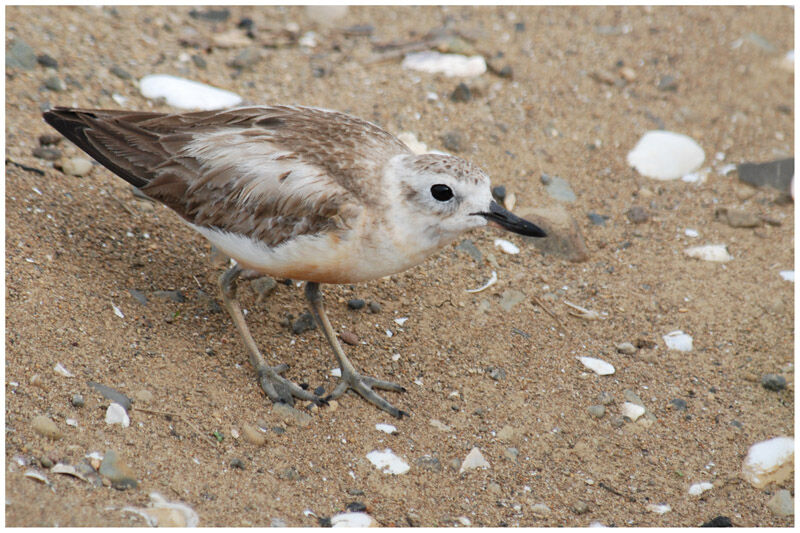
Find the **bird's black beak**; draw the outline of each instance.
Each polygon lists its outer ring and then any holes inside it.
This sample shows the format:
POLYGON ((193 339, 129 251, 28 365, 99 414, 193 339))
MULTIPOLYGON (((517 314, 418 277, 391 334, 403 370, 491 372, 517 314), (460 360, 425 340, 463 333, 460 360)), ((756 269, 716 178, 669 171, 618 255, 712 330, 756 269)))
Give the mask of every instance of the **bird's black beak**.
POLYGON ((472 213, 472 215, 477 215, 486 218, 490 224, 496 225, 512 232, 527 236, 536 237, 546 237, 546 233, 540 228, 534 224, 515 215, 504 208, 494 201, 491 201, 488 212, 482 212, 472 213))

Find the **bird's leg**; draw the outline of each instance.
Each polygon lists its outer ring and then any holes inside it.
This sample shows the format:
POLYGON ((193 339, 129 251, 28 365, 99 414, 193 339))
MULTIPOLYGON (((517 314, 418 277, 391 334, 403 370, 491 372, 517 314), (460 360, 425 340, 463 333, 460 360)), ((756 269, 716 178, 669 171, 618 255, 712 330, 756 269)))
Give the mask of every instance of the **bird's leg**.
POLYGON ((223 301, 241 336, 249 355, 250 361, 257 374, 261 388, 273 402, 283 402, 293 405, 295 398, 320 403, 320 398, 283 377, 280 374, 288 369, 288 365, 283 364, 273 367, 269 366, 257 346, 249 331, 236 296, 236 280, 242 272, 240 266, 233 266, 220 276, 219 281, 223 301))
POLYGON ((353 366, 345 354, 340 345, 324 310, 322 294, 318 283, 307 282, 305 288, 305 294, 310 306, 311 311, 322 330, 325 337, 333 350, 341 370, 341 380, 331 394, 325 398, 326 400, 338 398, 349 389, 353 389, 368 401, 394 416, 400 418, 407 413, 396 408, 375 392, 372 388, 401 392, 405 392, 405 388, 395 383, 361 375, 353 366))

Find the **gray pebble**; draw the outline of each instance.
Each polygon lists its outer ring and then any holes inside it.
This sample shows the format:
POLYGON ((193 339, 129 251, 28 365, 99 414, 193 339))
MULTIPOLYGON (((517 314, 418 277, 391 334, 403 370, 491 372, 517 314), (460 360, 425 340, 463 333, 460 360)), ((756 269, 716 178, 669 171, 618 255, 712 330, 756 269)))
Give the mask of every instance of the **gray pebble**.
POLYGON ((121 405, 127 412, 131 409, 132 403, 130 398, 112 388, 96 382, 89 381, 88 385, 100 393, 103 397, 121 405))
POLYGON ((585 502, 581 500, 577 500, 572 506, 573 513, 580 515, 586 513, 589 509, 589 505, 585 502))
POLYGON ((110 69, 110 72, 119 78, 123 80, 128 80, 132 78, 131 74, 121 67, 117 65, 113 65, 110 69))
POLYGON ((221 307, 217 301, 216 298, 212 297, 202 290, 198 289, 196 292, 199 301, 203 303, 206 310, 210 313, 218 313, 222 311, 221 307))
POLYGON ((292 334, 299 335, 309 330, 315 329, 316 327, 313 317, 310 312, 306 311, 296 320, 292 322, 291 327, 292 334))
POLYGON ((261 56, 258 48, 248 47, 239 52, 230 64, 233 67, 240 70, 246 69, 251 67, 261 60, 261 56))
POLYGON ((54 161, 60 159, 62 155, 58 149, 47 147, 39 146, 34 149, 33 152, 34 157, 45 160, 50 161, 54 161))
POLYGON ((35 68, 37 64, 37 58, 32 48, 26 43, 20 39, 16 39, 6 51, 6 68, 19 68, 25 70, 31 70, 35 68))
POLYGON ((794 158, 788 158, 762 163, 742 163, 737 166, 737 172, 739 180, 750 185, 757 187, 763 187, 768 186, 787 193, 790 191, 790 184, 794 175, 794 158))
POLYGON ((347 305, 349 309, 354 310, 358 310, 364 308, 366 304, 364 300, 362 299, 351 299, 347 301, 347 305))
POLYGON ((42 66, 46 68, 52 68, 58 70, 58 62, 53 58, 47 54, 40 54, 37 58, 37 62, 42 66))
POLYGON ((381 312, 382 308, 380 304, 379 303, 374 301, 370 301, 368 304, 368 309, 371 313, 376 314, 380 312, 381 312))
POLYGON ((623 392, 625 400, 632 403, 642 407, 645 407, 644 403, 638 395, 631 389, 627 389, 623 392))
POLYGON ((685 400, 678 398, 671 400, 670 403, 673 407, 675 409, 680 411, 684 411, 687 410, 687 403, 685 400))
POLYGON ((57 76, 50 76, 44 80, 44 86, 48 89, 55 92, 62 92, 67 89, 66 84, 57 76))
POLYGON ((509 65, 505 65, 496 73, 499 77, 508 79, 513 78, 513 68, 509 65))
POLYGON ((518 449, 514 447, 509 447, 504 450, 504 456, 513 461, 517 461, 517 459, 520 453, 518 449))
POLYGON ((197 54, 193 54, 191 58, 196 67, 203 70, 207 68, 207 63, 203 57, 197 54))
POLYGON ((85 402, 84 397, 80 394, 75 393, 72 397, 71 400, 71 404, 75 407, 80 408, 84 406, 85 402))
POLYGON ((627 218, 634 224, 639 224, 647 222, 650 218, 649 213, 645 209, 640 206, 632 206, 626 213, 627 218))
POLYGON ((475 246, 474 242, 470 239, 463 239, 456 247, 456 249, 465 252, 478 263, 481 263, 482 259, 482 252, 475 246))
POLYGON ((604 391, 603 391, 598 394, 597 399, 598 402, 603 405, 608 405, 612 403, 613 403, 614 399, 612 394, 608 392, 604 391))
POLYGON ((765 389, 773 391, 780 391, 786 388, 786 379, 782 375, 776 374, 767 374, 762 377, 762 385, 765 389))
POLYGON ((674 92, 677 91, 678 85, 677 79, 671 75, 665 75, 660 78, 657 86, 659 90, 666 91, 670 91, 674 92))
POLYGON ((121 490, 125 490, 129 488, 136 488, 138 484, 133 471, 114 450, 107 450, 99 469, 99 473, 111 481, 112 487, 121 490))
POLYGON ((605 226, 607 221, 610 217, 606 215, 602 215, 595 213, 588 213, 587 216, 593 225, 605 226))
POLYGON ((451 92, 450 99, 454 102, 466 102, 470 101, 472 97, 471 92, 469 88, 465 83, 461 82, 456 87, 452 93, 451 92))
POLYGON ((637 350, 633 344, 629 342, 624 342, 616 345, 617 351, 622 354, 631 355, 635 354, 637 350))
POLYGON ((243 460, 239 458, 235 458, 231 460, 230 465, 233 469, 234 468, 242 470, 245 470, 245 464, 243 460))
POLYGON ((200 20, 205 20, 215 22, 226 22, 230 17, 230 10, 226 8, 220 9, 208 9, 203 11, 199 11, 193 8, 189 13, 192 18, 200 20))
POLYGON ((352 496, 362 496, 366 493, 361 489, 355 488, 354 488, 347 489, 346 493, 352 496))
POLYGON ((185 303, 186 299, 182 292, 178 290, 173 290, 169 291, 165 290, 159 290, 157 291, 153 291, 152 295, 157 298, 169 300, 178 303, 185 303))
POLYGON ((46 146, 57 145, 62 141, 63 137, 57 134, 44 134, 39 136, 38 141, 40 146, 46 146))
POLYGON ((503 203, 506 197, 507 192, 505 186, 496 186, 492 188, 492 195, 499 203, 503 203))
POLYGON ((48 457, 44 456, 40 458, 40 462, 43 468, 49 469, 52 468, 54 464, 52 460, 48 457))
POLYGON ((455 471, 459 471, 459 470, 461 466, 461 462, 458 458, 454 458, 449 461, 448 465, 451 470, 455 471))
POLYGON ((794 515, 794 501, 789 490, 783 489, 777 491, 773 497, 767 502, 767 506, 773 514, 780 516, 790 516, 794 515))
POLYGON ((258 299, 259 301, 270 296, 277 288, 277 283, 271 276, 262 276, 252 281, 251 286, 258 295, 258 299))
POLYGON ((500 381, 506 378, 507 374, 504 368, 500 367, 490 367, 488 370, 490 378, 496 381, 500 381))
POLYGON ((587 408, 588 413, 595 418, 602 418, 605 414, 605 410, 606 412, 605 406, 601 405, 593 405, 587 408))
POLYGON ((610 422, 612 426, 612 427, 617 428, 621 427, 624 423, 625 422, 623 418, 618 416, 616 417, 611 418, 610 422))
POLYGON ((295 467, 288 467, 281 470, 276 474, 279 479, 292 481, 296 480, 300 478, 299 474, 295 467))
POLYGON ((441 136, 441 140, 445 149, 454 152, 462 152, 465 148, 465 142, 464 135, 459 131, 450 131, 441 136))
POLYGON ((439 472, 443 469, 440 461, 437 457, 429 455, 424 455, 415 461, 418 466, 423 469, 434 472, 439 472))
POLYGON ((136 289, 128 289, 128 291, 135 300, 142 305, 147 305, 147 297, 143 292, 136 289))
POLYGON ((546 191, 548 195, 557 200, 568 203, 572 203, 576 201, 576 196, 569 183, 565 180, 557 176, 551 176, 543 173, 540 179, 545 186, 546 191))

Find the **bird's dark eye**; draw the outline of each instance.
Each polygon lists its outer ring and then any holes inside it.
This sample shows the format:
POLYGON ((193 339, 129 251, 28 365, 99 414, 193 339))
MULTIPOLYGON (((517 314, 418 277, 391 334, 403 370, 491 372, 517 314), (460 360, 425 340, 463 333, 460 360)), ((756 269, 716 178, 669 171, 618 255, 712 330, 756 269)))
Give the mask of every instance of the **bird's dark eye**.
POLYGON ((438 201, 444 202, 452 199, 454 195, 452 190, 449 186, 442 184, 436 184, 431 187, 431 193, 434 198, 438 201))

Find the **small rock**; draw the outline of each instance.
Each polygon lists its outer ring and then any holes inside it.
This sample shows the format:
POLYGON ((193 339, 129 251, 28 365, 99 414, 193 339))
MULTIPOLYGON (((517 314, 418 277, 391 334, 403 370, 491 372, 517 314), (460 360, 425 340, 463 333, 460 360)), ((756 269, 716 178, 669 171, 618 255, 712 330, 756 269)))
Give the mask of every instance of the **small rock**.
POLYGON ((722 516, 718 516, 702 524, 701 527, 716 527, 714 528, 723 527, 734 527, 729 517, 722 516))
POLYGON ((539 226, 548 236, 544 238, 522 237, 523 241, 530 243, 546 254, 551 254, 573 262, 579 262, 586 261, 589 257, 589 252, 579 226, 563 206, 557 205, 549 208, 530 209, 523 211, 520 216, 539 226))
POLYGON ((309 330, 312 330, 316 328, 316 323, 315 325, 314 319, 310 312, 306 311, 296 320, 292 322, 291 327, 292 334, 299 335, 309 330))
POLYGON ((602 418, 605 414, 606 410, 604 405, 593 405, 589 407, 588 406, 587 410, 590 415, 595 418, 602 418))
POLYGON ((793 471, 794 453, 794 439, 790 437, 778 437, 754 444, 750 448, 742 466, 742 476, 755 487, 760 489, 772 482, 779 483, 791 476, 793 471))
POLYGON ((687 410, 687 403, 684 399, 677 398, 670 401, 670 405, 675 409, 679 411, 683 411, 687 410))
POLYGON ((472 96, 471 92, 469 88, 465 83, 461 82, 457 86, 451 94, 450 99, 454 102, 467 102, 471 100, 472 96))
POLYGON ((615 368, 610 364, 605 361, 591 357, 579 357, 580 362, 587 368, 599 375, 603 376, 607 375, 611 375, 615 373, 615 368))
POLYGON ((157 298, 167 300, 178 303, 186 303, 186 298, 182 292, 178 290, 156 290, 158 291, 153 291, 152 295, 157 298))
POLYGON ((518 448, 514 447, 509 447, 504 450, 504 456, 510 460, 516 462, 520 452, 518 448))
POLYGON ((32 429, 38 434, 51 439, 56 440, 62 438, 63 434, 52 420, 46 416, 42 415, 37 415, 32 421, 32 429))
POLYGON ((205 59, 201 56, 198 54, 193 54, 191 57, 192 62, 194 63, 197 68, 203 70, 207 68, 207 63, 205 59))
POLYGON ((244 424, 242 428, 242 436, 245 441, 255 445, 256 446, 263 446, 266 442, 266 436, 254 426, 249 424, 244 424))
POLYGON ((709 490, 713 489, 713 484, 706 482, 696 483, 691 485, 688 490, 688 494, 693 496, 697 496, 709 490))
POLYGON ((445 149, 454 152, 462 152, 465 148, 465 142, 464 135, 459 131, 450 131, 441 136, 441 140, 443 145, 445 149))
POLYGON ((613 403, 614 399, 613 400, 613 395, 605 391, 603 391, 598 394, 597 399, 598 402, 603 405, 608 405, 612 403, 613 403))
POLYGON ((365 307, 366 303, 363 299, 351 299, 347 301, 347 305, 349 309, 355 310, 359 310, 365 307))
POLYGON ((226 8, 220 9, 208 9, 203 11, 199 11, 193 8, 188 14, 194 19, 203 20, 214 22, 226 22, 230 17, 230 10, 226 8))
POLYGON ((391 449, 387 448, 381 451, 377 450, 369 452, 366 456, 369 461, 378 469, 382 472, 386 474, 400 475, 405 473, 411 468, 403 459, 397 456, 391 449))
POLYGON ((433 472, 439 472, 443 469, 440 461, 437 457, 429 455, 424 455, 416 460, 415 463, 416 465, 425 470, 433 472))
POLYGON ((110 69, 110 72, 119 78, 123 80, 128 80, 132 78, 131 74, 129 73, 121 67, 117 65, 113 65, 110 69))
POLYGON ((382 309, 381 305, 377 302, 371 300, 368 304, 368 311, 374 314, 380 313, 382 309))
POLYGON ((483 258, 482 253, 475 245, 471 239, 463 239, 456 247, 456 249, 465 252, 475 261, 480 264, 483 258))
POLYGON ((272 405, 272 411, 280 417, 284 421, 295 424, 301 427, 304 427, 311 423, 312 417, 308 414, 283 403, 277 403, 272 405))
POLYGON ((500 203, 503 203, 506 197, 506 186, 496 186, 491 189, 493 197, 500 203))
POLYGON ((350 331, 344 330, 339 335, 340 339, 345 343, 351 345, 355 345, 359 344, 359 337, 354 333, 350 331))
POLYGON ((293 481, 300 479, 300 475, 295 467, 288 467, 281 470, 276 474, 279 479, 293 481))
POLYGON ((132 401, 128 397, 112 388, 99 383, 89 381, 88 385, 100 393, 105 398, 122 406, 127 412, 132 407, 132 401))
POLYGON ((768 390, 775 391, 780 391, 786 388, 787 381, 782 375, 776 374, 767 374, 762 377, 761 383, 764 388, 768 390))
POLYGON ((755 187, 771 187, 785 193, 790 193, 790 186, 794 173, 794 158, 788 158, 764 163, 744 163, 737 165, 737 169, 739 180, 755 187))
POLYGON ((736 209, 730 209, 722 207, 716 209, 715 216, 717 219, 726 223, 730 226, 736 228, 751 228, 761 226, 763 220, 757 214, 742 210, 736 209))
POLYGON ((602 215, 595 213, 588 213, 587 216, 592 224, 600 226, 606 226, 606 222, 610 217, 606 215, 602 215))
POLYGON ((546 191, 548 195, 557 200, 568 203, 572 203, 576 201, 576 196, 569 183, 565 180, 557 176, 551 176, 546 174, 542 174, 541 181, 545 186, 546 191))
POLYGON ((57 76, 50 76, 44 80, 44 86, 48 89, 55 92, 64 92, 67 88, 66 84, 57 76))
POLYGON ((85 402, 84 397, 80 394, 75 393, 72 397, 71 400, 71 404, 75 407, 79 408, 84 406, 85 402))
POLYGON ((63 173, 72 176, 81 177, 89 174, 93 167, 92 163, 88 159, 81 157, 74 157, 72 158, 61 160, 60 166, 63 173))
POLYGON ((58 62, 53 58, 47 54, 41 54, 36 57, 38 64, 46 68, 52 68, 58 70, 58 62))
POLYGON ((459 473, 463 473, 467 470, 482 468, 480 469, 490 468, 490 464, 485 459, 480 451, 477 447, 473 447, 459 467, 459 473))
POLYGON ((677 91, 678 85, 677 79, 673 76, 669 75, 661 76, 657 86, 659 90, 666 91, 670 91, 674 92, 677 91))
POLYGON ((143 404, 147 404, 152 402, 154 397, 153 393, 148 390, 144 389, 140 389, 134 393, 134 399, 138 402, 143 404))
POLYGON ((506 289, 503 293, 499 303, 500 306, 503 311, 508 312, 519 303, 523 302, 526 298, 525 294, 515 289, 506 289))
POLYGON ((34 157, 45 160, 50 161, 55 161, 61 158, 62 156, 61 152, 57 149, 43 146, 39 146, 34 149, 32 153, 34 157))
POLYGON ((139 304, 143 305, 147 305, 147 297, 143 292, 136 289, 128 289, 128 291, 131 295, 139 304))
POLYGON ((119 490, 125 490, 129 488, 136 488, 138 484, 133 471, 117 453, 113 450, 107 450, 105 454, 99 469, 99 473, 111 481, 112 487, 119 490))
POLYGON ((637 349, 632 343, 628 342, 624 342, 615 345, 618 352, 627 355, 632 355, 636 353, 637 349))
POLYGON ((693 340, 691 336, 682 332, 681 330, 676 330, 663 335, 662 338, 666 345, 668 350, 674 350, 678 351, 689 352, 693 350, 693 340))
POLYGON ((56 145, 60 144, 63 138, 61 135, 55 134, 44 134, 39 136, 38 141, 40 146, 49 146, 56 145))
POLYGON ((651 512, 661 515, 671 511, 671 506, 667 504, 655 504, 651 503, 646 506, 646 509, 651 512))
POLYGON ((442 422, 436 419, 431 419, 429 422, 432 426, 439 430, 443 432, 447 432, 451 431, 451 428, 442 422))
POLYGON ((247 47, 238 53, 231 62, 231 66, 237 69, 242 70, 247 69, 253 66, 261 60, 261 55, 259 49, 252 47, 247 47))
POLYGON ((258 296, 258 300, 259 302, 268 297, 276 290, 277 286, 276 280, 269 276, 263 276, 251 281, 251 286, 258 296))
POLYGON ((19 68, 23 70, 31 70, 35 68, 37 64, 37 58, 32 48, 25 42, 20 39, 15 39, 13 43, 7 48, 6 55, 6 68, 19 68))
POLYGON ((107 425, 119 424, 126 429, 130 424, 130 419, 124 407, 119 404, 112 402, 107 409, 105 416, 105 421, 107 425))
POLYGON ((585 502, 581 500, 577 500, 572 506, 572 509, 575 514, 581 515, 586 513, 589 509, 589 505, 585 502))
POLYGON ((650 218, 649 213, 643 208, 639 206, 632 206, 626 213, 627 218, 634 224, 639 224, 647 222, 650 218))
POLYGON ((634 422, 640 418, 645 412, 645 408, 639 405, 629 402, 624 402, 620 410, 620 414, 625 418, 627 418, 634 422))
POLYGON ((629 389, 625 389, 623 393, 625 400, 639 406, 645 407, 644 403, 641 399, 633 390, 629 389))
POLYGON ((541 517, 545 517, 550 516, 551 510, 546 504, 542 503, 538 503, 531 506, 531 512, 536 516, 541 517))
POLYGON ((772 498, 767 502, 767 506, 772 513, 779 516, 794 516, 794 498, 792 498, 790 491, 785 489, 781 489, 776 492, 772 498))
POLYGON ((243 460, 239 458, 233 458, 230 463, 231 468, 237 468, 235 469, 245 470, 246 468, 245 464, 243 460))
POLYGON ((506 379, 506 370, 500 367, 493 367, 489 369, 489 377, 496 381, 500 381, 506 379))

